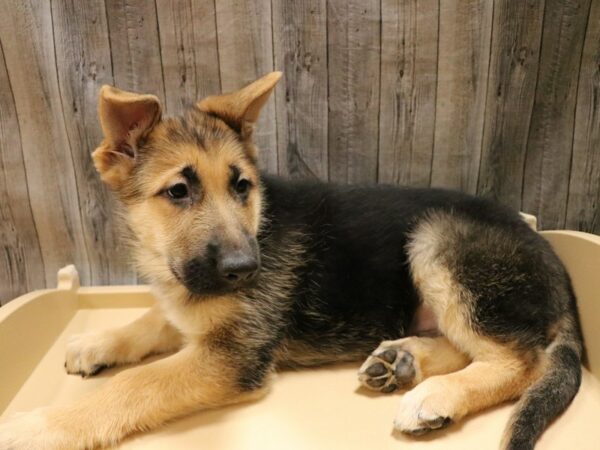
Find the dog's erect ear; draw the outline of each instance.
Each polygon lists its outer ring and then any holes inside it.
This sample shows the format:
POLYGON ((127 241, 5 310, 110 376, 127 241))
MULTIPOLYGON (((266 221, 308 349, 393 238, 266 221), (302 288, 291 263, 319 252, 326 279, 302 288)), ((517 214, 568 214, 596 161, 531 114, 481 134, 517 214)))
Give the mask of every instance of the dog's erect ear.
POLYGON ((111 86, 104 85, 100 90, 98 106, 99 117, 104 135, 104 140, 92 155, 95 165, 103 180, 112 187, 117 188, 129 173, 135 162, 139 141, 145 137, 160 120, 161 114, 161 106, 157 97, 152 95, 141 95, 120 90, 111 86))
POLYGON ((249 84, 240 90, 226 94, 210 96, 197 103, 200 110, 215 115, 220 118, 235 130, 241 134, 243 138, 248 138, 251 136, 254 124, 258 119, 261 108, 264 106, 275 86, 283 74, 278 71, 268 74, 249 84))

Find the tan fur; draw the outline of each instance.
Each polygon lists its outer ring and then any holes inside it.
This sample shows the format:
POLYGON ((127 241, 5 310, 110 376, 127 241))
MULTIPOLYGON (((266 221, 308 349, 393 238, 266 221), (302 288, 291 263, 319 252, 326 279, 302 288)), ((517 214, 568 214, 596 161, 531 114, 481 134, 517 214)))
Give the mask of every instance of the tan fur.
POLYGON ((213 96, 209 96, 198 103, 199 109, 202 111, 218 115, 231 126, 241 132, 242 137, 247 138, 251 135, 253 128, 253 124, 257 121, 260 110, 264 106, 276 84, 282 76, 282 72, 273 72, 232 93, 213 96))
POLYGON ((91 373, 99 366, 111 366, 138 362, 145 357, 151 354, 159 354, 179 349, 182 344, 182 336, 167 320, 158 306, 154 306, 150 310, 137 320, 123 327, 96 332, 75 335, 70 338, 67 346, 65 367, 68 373, 80 373, 87 374, 91 373))
MULTIPOLYGON (((180 263, 169 259, 171 254, 183 259, 193 256, 192 252, 206 244, 212 231, 234 242, 242 239, 240 226, 256 235, 260 224, 261 209, 260 194, 254 190, 243 207, 232 199, 228 191, 232 164, 239 168, 243 176, 257 186, 258 174, 252 160, 255 150, 249 135, 240 142, 220 121, 212 121, 213 133, 205 135, 202 143, 174 139, 182 124, 175 119, 167 119, 159 122, 137 119, 144 114, 130 108, 119 115, 109 97, 101 96, 100 106, 104 130, 114 121, 110 114, 116 114, 121 122, 131 122, 137 113, 136 123, 148 124, 145 146, 152 148, 152 158, 145 163, 135 185, 128 178, 120 181, 119 192, 127 207, 128 224, 132 233, 143 243, 134 255, 141 273, 151 278, 160 307, 138 322, 116 332, 115 346, 130 357, 140 357, 152 347, 152 351, 166 350, 169 346, 162 337, 184 347, 180 352, 163 360, 121 373, 85 403, 53 415, 50 422, 85 437, 85 442, 102 444, 114 442, 133 431, 155 427, 166 420, 198 409, 250 399, 262 395, 265 389, 243 394, 237 386, 232 371, 227 368, 227 357, 210 351, 211 335, 242 310, 234 297, 222 297, 195 302, 188 302, 189 293, 174 278, 170 265, 180 263), (181 180, 180 171, 189 166, 202 177, 202 201, 190 208, 177 208, 158 194, 181 180), (80 420, 93 410, 109 407, 117 408, 119 423, 95 423, 93 427, 80 420), (161 327, 162 335, 152 343, 134 339, 135 334, 152 325, 161 327), (112 107, 107 117, 102 113, 107 103, 112 107)), ((223 104, 214 98, 208 103, 221 106, 215 113, 252 125, 257 119, 259 112, 280 76, 274 73, 254 83, 259 89, 247 87, 232 96, 243 101, 244 108, 239 109, 240 104, 223 104)), ((126 96, 119 97, 122 106, 124 99, 148 106, 148 97, 126 96)), ((191 125, 205 118, 192 113, 186 118, 191 125)), ((132 146, 145 135, 127 135, 132 146)), ((102 146, 94 153, 97 159, 105 150, 102 146)), ((141 108, 146 113, 153 110, 141 108)))
MULTIPOLYGON (((168 420, 201 409, 260 397, 267 391, 261 380, 278 366, 306 366, 332 361, 332 348, 337 360, 356 360, 365 348, 349 351, 342 346, 325 349, 284 336, 274 351, 274 361, 248 350, 263 349, 272 336, 266 324, 280 326, 278 313, 294 307, 290 294, 299 276, 296 269, 307 261, 306 236, 293 230, 275 244, 264 241, 259 245, 276 247, 262 253, 261 284, 226 294, 193 294, 197 271, 196 258, 218 237, 219 244, 238 250, 265 225, 256 162, 257 150, 252 140, 254 123, 282 73, 274 72, 233 93, 211 96, 201 101, 182 118, 162 119, 160 102, 155 96, 130 93, 106 86, 101 89, 98 110, 105 138, 92 155, 98 172, 122 200, 129 234, 134 237, 133 255, 140 274, 150 281, 159 304, 132 324, 122 328, 75 336, 68 343, 65 367, 69 373, 93 374, 102 366, 137 362, 149 354, 180 350, 175 354, 150 364, 121 372, 96 392, 74 405, 39 410, 0 425, 0 447, 62 449, 112 445, 130 433, 155 427, 168 420), (195 190, 185 203, 170 188, 182 184, 195 190), (192 273, 189 291, 184 285, 182 273, 192 273), (238 189, 240 180, 246 180, 255 189, 238 189), (246 365, 245 354, 254 356, 254 366, 246 365)), ((421 221, 410 237, 407 249, 411 274, 423 305, 415 315, 416 333, 437 326, 442 337, 413 337, 383 342, 370 358, 382 358, 384 350, 393 347, 399 352, 385 362, 390 376, 385 385, 371 386, 387 393, 397 388, 396 381, 416 386, 403 396, 395 422, 397 429, 415 433, 445 425, 444 418, 455 419, 519 396, 546 371, 550 349, 527 352, 480 335, 471 324, 476 298, 456 280, 450 263, 442 255, 453 234, 466 235, 471 227, 448 213, 436 213, 421 221), (431 311, 433 316, 428 326, 419 320, 431 311), (411 369, 404 379, 398 367, 411 369), (414 358, 400 358, 400 351, 408 353, 414 358)), ((573 328, 567 319, 550 330, 551 338, 573 328)), ((358 375, 364 383, 373 362, 367 359, 358 375)), ((318 310, 304 312, 320 320, 318 310)))
POLYGON ((152 95, 141 95, 123 91, 114 87, 105 85, 101 88, 98 105, 98 110, 100 121, 104 134, 104 140, 92 155, 96 167, 101 176, 102 180, 115 189, 119 188, 134 166, 134 161, 137 143, 149 133, 160 119, 162 109, 158 98, 152 95))
POLYGON ((451 344, 473 361, 465 367, 453 373, 428 378, 404 396, 401 401, 395 424, 398 429, 411 432, 422 427, 422 422, 437 416, 449 417, 455 420, 485 408, 520 396, 543 372, 546 361, 545 354, 530 355, 476 334, 469 321, 473 300, 470 295, 453 277, 438 254, 440 245, 447 239, 444 218, 437 216, 436 220, 424 221, 412 235, 408 251, 412 276, 426 306, 434 310, 439 328, 451 344))
POLYGON ((60 448, 81 448, 85 446, 105 445, 117 442, 124 436, 136 431, 151 429, 173 418, 195 411, 216 406, 254 399, 264 395, 266 388, 245 394, 234 389, 235 382, 230 377, 227 362, 214 353, 207 351, 205 344, 201 340, 190 343, 182 350, 176 354, 144 366, 127 370, 115 376, 99 390, 86 398, 81 399, 77 404, 48 411, 46 416, 49 429, 63 437, 60 448), (97 411, 111 411, 110 415, 98 414, 97 411))
POLYGON ((373 353, 377 354, 389 348, 393 348, 410 353, 414 358, 415 377, 413 385, 419 384, 424 380, 432 376, 450 373, 461 369, 467 366, 470 362, 470 358, 455 348, 445 336, 431 337, 420 337, 413 336, 392 341, 383 341, 380 345, 373 353))
MULTIPOLYGON (((569 336, 569 331, 575 328, 572 317, 566 316, 550 326, 549 335, 552 342, 545 350, 537 366, 536 379, 549 376, 548 370, 550 361, 550 356, 557 345, 565 345, 565 336, 569 336)), ((528 393, 526 391, 515 407, 512 415, 503 432, 501 443, 499 448, 504 449, 508 448, 513 429, 514 423, 518 416, 519 406, 527 400, 528 393)), ((577 342, 572 342, 572 346, 577 346, 577 342)), ((573 339, 572 335, 566 340, 573 339)))
POLYGON ((139 269, 144 272, 146 265, 150 273, 155 274, 158 265, 163 265, 168 269, 167 254, 177 254, 180 259, 189 258, 191 252, 201 247, 211 235, 208 231, 213 230, 233 241, 240 240, 240 223, 254 233, 258 231, 261 206, 259 194, 254 192, 250 195, 247 207, 242 207, 232 199, 228 191, 230 172, 229 166, 234 164, 240 168, 245 177, 258 185, 258 175, 254 167, 248 163, 239 144, 233 142, 221 144, 201 152, 189 145, 156 154, 145 166, 143 176, 145 183, 136 187, 147 200, 129 206, 129 224, 136 238, 144 242, 143 255, 136 255, 139 269), (202 177, 202 202, 184 210, 167 202, 156 193, 182 180, 178 173, 186 166, 193 167, 202 177), (147 259, 151 255, 153 259, 153 265, 148 264, 147 259), (165 166, 172 168, 168 174, 164 172, 165 166), (148 227, 147 223, 154 223, 154 227, 148 227))
MULTIPOLYGON (((166 421, 197 410, 257 398, 265 393, 266 385, 245 390, 241 388, 227 352, 213 351, 218 339, 244 309, 238 298, 225 295, 190 302, 190 294, 176 279, 172 269, 183 259, 192 257, 214 233, 235 244, 243 239, 242 230, 257 235, 261 218, 261 197, 257 188, 251 190, 244 202, 234 201, 231 195, 231 166, 238 168, 241 176, 259 187, 257 170, 254 164, 256 149, 251 140, 252 127, 281 74, 275 71, 235 93, 212 97, 200 103, 201 109, 220 118, 214 118, 195 109, 189 112, 185 123, 178 119, 161 119, 161 105, 155 96, 130 93, 106 86, 101 89, 98 109, 105 138, 93 154, 94 162, 103 180, 117 193, 125 207, 125 216, 129 231, 139 244, 134 254, 140 273, 152 283, 159 305, 133 323, 123 328, 73 337, 67 349, 66 371, 90 374, 97 366, 135 362, 149 354, 181 349, 175 354, 143 366, 126 370, 115 376, 98 391, 72 405, 43 409, 19 416, 0 426, 0 445, 18 448, 88 448, 113 444, 132 432, 153 428, 166 421), (181 207, 168 200, 163 192, 176 183, 186 182, 180 172, 186 167, 192 168, 201 180, 201 201, 181 207), (222 121, 240 125, 239 135, 222 121), (152 156, 139 163, 150 152, 152 156)), ((287 281, 281 277, 273 277, 274 289, 287 281)))

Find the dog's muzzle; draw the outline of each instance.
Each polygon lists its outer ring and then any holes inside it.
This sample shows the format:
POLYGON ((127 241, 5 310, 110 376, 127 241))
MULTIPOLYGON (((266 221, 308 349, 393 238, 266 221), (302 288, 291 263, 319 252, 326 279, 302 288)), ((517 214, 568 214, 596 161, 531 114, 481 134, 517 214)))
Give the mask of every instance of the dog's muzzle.
POLYGON ((246 245, 236 247, 212 243, 208 245, 204 255, 193 258, 185 263, 177 278, 191 293, 202 295, 215 295, 224 294, 248 286, 256 279, 261 267, 258 246, 255 239, 249 239, 246 245))

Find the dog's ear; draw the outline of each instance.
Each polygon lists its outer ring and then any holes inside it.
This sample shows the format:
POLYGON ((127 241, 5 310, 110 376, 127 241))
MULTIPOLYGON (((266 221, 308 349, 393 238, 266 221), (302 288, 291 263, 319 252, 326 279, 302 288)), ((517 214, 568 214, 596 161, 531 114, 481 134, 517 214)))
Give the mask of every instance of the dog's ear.
POLYGON ((95 165, 103 180, 113 188, 118 188, 134 166, 139 142, 146 137, 155 125, 161 120, 161 105, 157 97, 152 95, 141 95, 120 90, 111 86, 105 85, 100 90, 98 106, 98 111, 104 138, 101 144, 92 154, 95 165))
POLYGON ((200 110, 218 117, 239 133, 245 139, 249 138, 252 133, 254 123, 258 120, 260 111, 267 101, 272 91, 282 75, 280 71, 276 71, 268 74, 249 84, 240 90, 226 94, 210 96, 197 103, 200 110))

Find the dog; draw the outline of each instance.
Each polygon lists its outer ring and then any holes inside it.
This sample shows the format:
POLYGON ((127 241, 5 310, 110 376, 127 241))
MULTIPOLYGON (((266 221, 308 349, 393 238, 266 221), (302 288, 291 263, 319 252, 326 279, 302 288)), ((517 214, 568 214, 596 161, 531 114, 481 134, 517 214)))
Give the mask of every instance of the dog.
POLYGON ((340 186, 311 181, 291 181, 260 173, 257 167, 258 150, 252 139, 254 125, 282 73, 274 71, 233 93, 211 96, 198 102, 181 117, 163 118, 158 97, 131 93, 104 85, 99 94, 99 113, 104 139, 92 156, 101 178, 119 197, 138 270, 151 284, 158 303, 134 323, 111 331, 74 336, 68 343, 65 366, 68 373, 92 376, 106 367, 137 362, 152 353, 175 352, 153 363, 119 372, 97 391, 76 404, 42 409, 18 416, 0 426, 0 449, 79 449, 111 445, 133 432, 155 428, 167 421, 201 409, 256 399, 267 393, 272 373, 279 368, 316 366, 328 363, 365 360, 357 376, 364 387, 383 393, 404 390, 393 426, 399 431, 418 435, 447 425, 477 411, 520 397, 500 445, 502 449, 531 449, 546 426, 568 406, 580 386, 582 347, 574 294, 568 274, 548 243, 528 226, 517 213, 492 201, 452 191, 384 186, 340 186))

